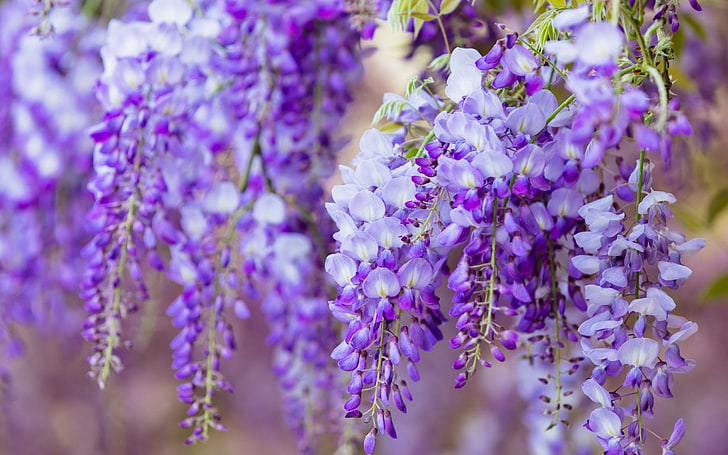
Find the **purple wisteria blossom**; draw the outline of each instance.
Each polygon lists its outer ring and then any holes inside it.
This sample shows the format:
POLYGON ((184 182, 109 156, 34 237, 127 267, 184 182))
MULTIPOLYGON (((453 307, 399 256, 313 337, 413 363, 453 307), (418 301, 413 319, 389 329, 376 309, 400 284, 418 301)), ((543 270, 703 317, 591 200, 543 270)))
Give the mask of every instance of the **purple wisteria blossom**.
MULTIPOLYGON (((688 241, 667 227, 673 195, 652 189, 654 168, 645 153, 658 152, 669 163, 673 134, 689 134, 690 128, 671 128, 682 117, 669 97, 651 51, 627 39, 623 25, 594 17, 597 12, 586 5, 552 14, 552 39, 542 42, 510 32, 483 57, 476 49, 455 48, 450 56, 450 71, 442 100, 418 87, 408 89, 408 99, 388 95, 380 117, 389 117, 388 134, 369 130, 364 136, 354 169, 342 168, 344 184, 334 188, 329 213, 338 226, 339 251, 327 259, 327 269, 339 286, 339 295, 331 304, 333 314, 350 325, 344 339, 331 355, 343 370, 352 372, 346 415, 375 421, 364 439, 365 452, 372 453, 378 434, 397 437, 387 408, 391 398, 402 411, 396 395, 389 395, 398 376, 396 365, 407 357, 414 366, 420 352, 410 350, 411 314, 418 308, 401 277, 417 258, 433 283, 446 278, 453 299, 448 312, 457 331, 449 345, 460 352, 452 366, 457 370, 455 388, 463 387, 479 367, 507 361, 507 352, 525 349, 533 360, 551 368, 543 378, 549 428, 569 423, 576 378, 585 378, 585 364, 595 364, 582 392, 602 407, 591 412, 585 427, 597 436, 606 453, 641 453, 645 438, 643 416, 652 416, 655 396, 669 397, 673 374, 688 371, 694 363, 681 357, 678 343, 698 329, 693 323, 672 315, 677 305, 666 291, 682 285, 692 272, 680 259, 700 249, 702 240, 688 241), (436 99, 440 112, 408 117, 414 106, 423 106, 422 97, 436 99), (642 151, 634 167, 626 164, 620 152, 632 142, 642 151), (636 206, 636 218, 631 224, 615 196, 636 206), (622 390, 606 392, 607 378, 620 376, 622 390), (367 384, 374 394, 366 411, 359 411, 367 384), (606 182, 604 175, 614 161, 619 169, 614 182, 606 182), (457 254, 452 270, 440 263, 449 254, 457 254), (557 97, 556 84, 568 92, 561 102, 557 97), (628 68, 641 76, 625 78, 628 68), (397 337, 399 352, 389 349, 397 337), (407 181, 407 199, 400 192, 407 181)), ((427 352, 439 334, 428 323, 421 344, 412 335, 413 345, 427 352)), ((564 453, 565 447, 553 445, 553 453, 564 453)), ((426 305, 429 293, 419 292, 426 305)))

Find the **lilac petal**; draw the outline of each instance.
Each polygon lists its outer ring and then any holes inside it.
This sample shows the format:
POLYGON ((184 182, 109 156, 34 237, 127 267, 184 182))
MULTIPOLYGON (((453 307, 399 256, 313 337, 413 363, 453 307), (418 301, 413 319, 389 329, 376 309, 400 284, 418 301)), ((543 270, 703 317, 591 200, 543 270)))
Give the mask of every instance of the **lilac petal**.
POLYGON ((634 128, 634 137, 635 141, 640 148, 649 151, 655 152, 661 150, 661 139, 658 133, 652 129, 643 125, 638 124, 634 128))
POLYGON ((383 187, 392 180, 391 172, 387 166, 373 159, 369 159, 360 162, 356 168, 354 174, 359 184, 364 188, 369 188, 374 187, 381 188, 383 187))
POLYGON ((675 302, 668 294, 656 287, 652 287, 647 290, 646 298, 634 299, 629 306, 629 311, 638 313, 645 316, 649 315, 655 317, 657 321, 667 320, 667 313, 675 308, 675 302))
POLYGON ((577 8, 564 9, 554 16, 551 24, 558 30, 568 30, 584 23, 589 15, 589 9, 588 5, 583 5, 577 8))
POLYGON ((601 265, 601 261, 597 257, 586 255, 577 255, 571 259, 572 265, 578 270, 585 275, 592 275, 598 273, 601 265))
POLYGON ((648 338, 634 338, 625 342, 618 350, 618 358, 620 362, 627 365, 631 365, 635 367, 645 367, 652 368, 655 366, 659 352, 659 342, 648 338))
POLYGON ((698 328, 698 324, 691 321, 687 321, 681 326, 679 331, 671 335, 668 341, 668 345, 669 344, 677 343, 684 340, 688 338, 693 334, 697 332, 698 328))
POLYGON ((542 174, 545 164, 545 155, 540 147, 533 144, 528 144, 527 146, 520 150, 514 155, 513 162, 514 170, 518 173, 529 177, 533 177, 542 174))
POLYGON ((488 178, 492 177, 497 178, 508 175, 513 169, 513 163, 511 159, 503 153, 497 152, 487 152, 476 155, 471 164, 485 177, 488 178))
POLYGON ((705 247, 706 243, 705 239, 701 238, 695 238, 681 244, 675 247, 676 251, 680 254, 680 257, 688 257, 693 255, 705 247))
POLYGON ((432 267, 428 261, 422 258, 414 258, 403 265, 398 272, 399 281, 402 286, 414 289, 420 289, 433 282, 433 272, 432 267))
POLYGON ((689 277, 692 273, 691 269, 683 265, 671 262, 663 261, 658 262, 659 276, 663 281, 669 281, 685 279, 689 277))
POLYGON ((383 217, 385 213, 385 206, 383 201, 372 192, 365 190, 352 197, 348 205, 349 212, 353 219, 370 222, 383 217))
POLYGON ((582 385, 582 390, 586 396, 594 402, 600 404, 604 408, 611 408, 611 397, 608 391, 601 386, 593 379, 589 377, 582 385))
POLYGON ((597 254, 598 250, 601 248, 604 237, 601 233, 588 231, 583 231, 585 232, 580 232, 574 235, 574 239, 578 246, 582 248, 586 253, 593 254, 597 254))
POLYGON ((659 203, 666 203, 671 204, 676 202, 675 196, 670 193, 665 192, 661 191, 652 191, 647 195, 646 195, 640 203, 638 207, 638 213, 642 215, 648 214, 649 209, 659 203))
POLYGON ((335 360, 340 360, 350 355, 354 350, 346 341, 342 341, 340 344, 335 347, 331 354, 331 358, 335 360))
POLYGON ((602 279, 600 284, 608 283, 618 287, 622 288, 626 287, 628 283, 628 279, 626 275, 625 267, 620 266, 616 266, 605 269, 602 274, 602 279))
POLYGON ((552 192, 552 194, 547 206, 549 213, 556 217, 576 218, 580 208, 583 208, 584 196, 574 189, 568 188, 558 188, 552 192))
POLYGON ((686 430, 684 422, 682 418, 679 418, 676 422, 674 426, 673 430, 668 441, 662 446, 665 448, 672 448, 676 446, 681 440, 684 436, 686 430))
POLYGON ((461 189, 471 188, 480 188, 483 184, 483 178, 477 170, 467 160, 456 160, 446 157, 441 157, 439 161, 438 174, 438 179, 442 185, 457 191, 461 189))
POLYGON ((399 219, 392 217, 387 217, 376 220, 365 227, 364 231, 373 237, 382 248, 386 249, 399 248, 403 244, 401 237, 408 233, 405 226, 401 223, 399 219))
POLYGON ((620 326, 622 323, 622 319, 612 320, 610 312, 602 312, 583 322, 578 329, 579 333, 588 337, 594 336, 598 332, 602 330, 610 330, 620 326))
POLYGON ((183 0, 155 0, 148 6, 148 13, 151 20, 157 23, 172 23, 183 27, 192 17, 193 11, 189 3, 183 0))
POLYGON ((343 240, 341 247, 341 252, 354 259, 357 259, 368 262, 375 259, 378 253, 378 246, 377 242, 369 233, 358 231, 343 240))
POLYGON ((414 200, 416 188, 410 177, 402 176, 393 179, 384 186, 382 190, 382 197, 385 202, 390 205, 399 208, 405 207, 406 202, 414 200))
POLYGON ((325 263, 325 269, 328 274, 332 276, 339 286, 343 287, 351 283, 351 280, 357 271, 356 263, 349 257, 339 253, 332 254, 327 257, 325 263))
POLYGON ((372 159, 376 160, 393 156, 393 149, 392 142, 379 130, 375 128, 371 128, 363 133, 359 143, 359 147, 361 152, 353 162, 354 165, 357 165, 365 159, 372 159))
POLYGON ((371 271, 362 284, 363 291, 366 296, 372 298, 380 298, 391 297, 397 295, 401 288, 396 275, 389 269, 380 267, 371 271))
POLYGON ((520 76, 524 76, 535 71, 539 65, 533 54, 521 45, 516 45, 511 48, 506 50, 503 56, 502 62, 505 68, 515 75, 520 76))
POLYGON ((376 428, 372 428, 367 434, 364 439, 363 446, 365 453, 369 455, 373 453, 375 448, 376 442, 376 438, 378 430, 376 428))
POLYGON ((617 414, 605 408, 599 408, 591 412, 588 421, 589 428, 598 436, 604 439, 618 438, 622 435, 621 424, 621 420, 617 414))
POLYGON ((475 65, 475 61, 482 57, 477 50, 457 47, 453 51, 450 58, 450 66, 451 74, 448 78, 445 93, 452 101, 459 102, 471 93, 482 89, 482 73, 475 65))
MULTIPOLYGON (((464 102, 462 108, 464 112, 480 116, 483 118, 494 118, 503 119, 505 116, 502 103, 499 97, 492 90, 484 89, 471 93, 464 102)), ((484 128, 490 128, 487 124, 484 128)))
POLYGON ((543 129, 546 125, 546 118, 541 109, 535 103, 529 103, 524 106, 514 109, 510 113, 506 121, 506 126, 513 131, 533 136, 543 129))
POLYGON ((573 62, 578 56, 578 49, 574 43, 558 40, 544 42, 544 53, 551 55, 561 64, 567 64, 573 62))

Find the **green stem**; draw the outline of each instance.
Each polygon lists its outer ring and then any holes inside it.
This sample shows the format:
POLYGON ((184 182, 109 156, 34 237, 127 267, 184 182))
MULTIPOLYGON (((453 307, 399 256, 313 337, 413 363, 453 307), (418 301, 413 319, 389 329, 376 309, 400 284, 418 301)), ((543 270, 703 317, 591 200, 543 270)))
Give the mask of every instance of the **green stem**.
POLYGON ((554 416, 554 420, 551 425, 554 426, 558 423, 560 414, 562 393, 561 368, 561 356, 560 325, 560 316, 558 304, 556 269, 555 257, 552 238, 548 237, 549 267, 550 271, 552 302, 552 310, 554 317, 554 327, 555 349, 554 357, 555 369, 555 376, 556 412, 554 416))
MULTIPOLYGON (((645 150, 641 150, 640 153, 638 165, 638 176, 636 196, 636 221, 639 222, 643 216, 639 212, 639 206, 642 200, 643 187, 644 181, 644 170, 645 154, 645 150)), ((635 288, 634 292, 635 298, 639 298, 640 282, 640 271, 635 272, 635 288)))
POLYGON ((448 54, 452 53, 448 37, 441 17, 437 9, 431 0, 426 0, 429 6, 434 12, 438 12, 436 19, 448 54))

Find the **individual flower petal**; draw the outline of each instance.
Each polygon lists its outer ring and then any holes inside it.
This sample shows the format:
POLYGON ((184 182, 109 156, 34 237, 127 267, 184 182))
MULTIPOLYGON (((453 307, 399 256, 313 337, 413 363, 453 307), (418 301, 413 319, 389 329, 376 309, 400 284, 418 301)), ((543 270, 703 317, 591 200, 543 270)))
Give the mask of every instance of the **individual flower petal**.
POLYGON ((625 342, 618 350, 618 358, 620 362, 627 365, 631 365, 635 367, 643 367, 652 368, 655 366, 659 352, 659 342, 648 338, 634 338, 625 342))
POLYGON ((605 388, 600 385, 593 379, 589 377, 582 385, 582 390, 586 396, 594 402, 600 404, 604 408, 611 408, 611 398, 609 392, 605 388))
POLYGON ((668 281, 679 280, 688 278, 692 273, 691 269, 683 265, 671 262, 663 261, 658 261, 659 276, 661 280, 668 281))
POLYGON ((357 272, 357 269, 355 261, 349 257, 337 252, 336 254, 332 254, 327 257, 325 263, 325 269, 328 274, 332 276, 339 286, 343 287, 351 284, 351 280, 357 272))
POLYGON ((370 222, 383 217, 385 213, 385 206, 383 201, 373 193, 369 191, 362 191, 350 199, 348 206, 349 212, 354 220, 366 221, 370 222))
POLYGON ((427 260, 420 258, 414 258, 403 265, 398 272, 398 274, 401 286, 416 289, 420 289, 432 283, 433 275, 432 267, 427 260))
POLYGON ((374 298, 379 298, 392 297, 398 294, 401 288, 396 274, 387 268, 379 267, 370 272, 362 284, 362 290, 367 297, 374 298))
POLYGON ((666 320, 668 312, 673 310, 675 307, 675 302, 668 294, 656 287, 652 287, 647 290, 646 298, 634 299, 629 306, 629 311, 638 313, 644 316, 654 316, 656 320, 661 321, 666 320))
POLYGON ((617 414, 606 408, 598 408, 591 412, 588 420, 588 424, 591 431, 601 438, 606 439, 618 438, 622 435, 621 426, 621 420, 617 414))
POLYGON ((666 203, 671 204, 676 202, 675 196, 670 193, 665 192, 661 191, 652 191, 644 197, 640 203, 638 207, 638 213, 642 215, 646 215, 650 209, 654 206, 659 203, 666 203))
POLYGON ((482 57, 477 50, 457 47, 453 51, 450 58, 450 66, 451 74, 448 78, 445 93, 452 101, 459 102, 471 93, 482 89, 482 73, 475 65, 475 61, 482 57))
POLYGON ((586 255, 577 255, 571 259, 572 265, 578 270, 582 273, 586 275, 592 275, 598 273, 600 269, 601 265, 601 261, 597 257, 586 255))

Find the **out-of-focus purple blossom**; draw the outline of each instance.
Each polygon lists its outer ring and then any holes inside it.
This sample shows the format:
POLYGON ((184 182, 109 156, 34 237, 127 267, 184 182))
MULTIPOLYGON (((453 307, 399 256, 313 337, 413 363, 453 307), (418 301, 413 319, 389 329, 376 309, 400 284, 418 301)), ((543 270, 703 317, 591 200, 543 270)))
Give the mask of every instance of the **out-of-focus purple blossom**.
POLYGON ((32 325, 41 330, 55 330, 65 335, 77 331, 81 315, 73 308, 78 308, 77 288, 83 266, 80 254, 89 234, 77 224, 92 203, 83 184, 91 174, 91 144, 84 130, 98 112, 92 92, 93 82, 102 69, 98 53, 103 33, 98 24, 86 19, 73 7, 55 8, 57 2, 45 2, 40 26, 34 26, 36 19, 28 16, 28 4, 11 0, 0 5, 0 139, 0 360, 0 375, 5 376, 6 361, 19 355, 21 350, 16 325, 32 325), (53 39, 45 39, 36 35, 50 33, 51 22, 54 26, 53 39))

